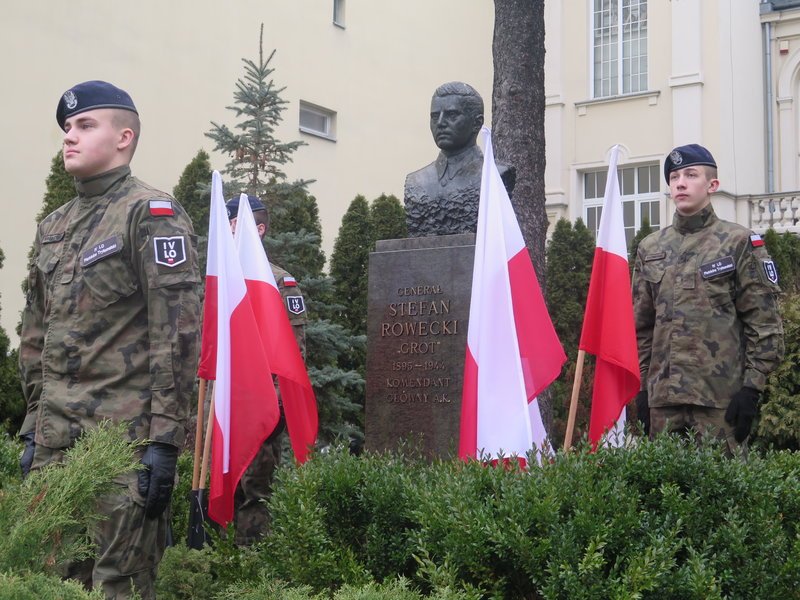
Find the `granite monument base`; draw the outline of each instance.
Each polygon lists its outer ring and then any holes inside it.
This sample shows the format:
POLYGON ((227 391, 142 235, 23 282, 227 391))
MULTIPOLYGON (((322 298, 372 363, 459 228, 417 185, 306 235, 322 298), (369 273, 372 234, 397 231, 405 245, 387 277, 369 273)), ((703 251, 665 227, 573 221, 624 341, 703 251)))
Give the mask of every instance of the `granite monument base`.
POLYGON ((449 458, 457 456, 463 371, 465 358, 474 250, 474 233, 378 241, 369 258, 365 448, 372 451, 395 450, 404 440, 427 457, 449 458))

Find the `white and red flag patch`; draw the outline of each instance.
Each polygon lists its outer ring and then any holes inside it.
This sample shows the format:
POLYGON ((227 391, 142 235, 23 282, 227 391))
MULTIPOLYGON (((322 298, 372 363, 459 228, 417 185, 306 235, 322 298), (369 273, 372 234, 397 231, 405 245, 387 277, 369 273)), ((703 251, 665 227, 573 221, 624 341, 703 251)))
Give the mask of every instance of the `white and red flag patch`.
POLYGON ((750 237, 751 246, 753 247, 757 247, 764 246, 764 241, 762 237, 758 234, 751 234, 750 237))
POLYGON ((167 199, 156 199, 149 201, 150 214, 154 216, 174 216, 174 211, 172 201, 167 199))

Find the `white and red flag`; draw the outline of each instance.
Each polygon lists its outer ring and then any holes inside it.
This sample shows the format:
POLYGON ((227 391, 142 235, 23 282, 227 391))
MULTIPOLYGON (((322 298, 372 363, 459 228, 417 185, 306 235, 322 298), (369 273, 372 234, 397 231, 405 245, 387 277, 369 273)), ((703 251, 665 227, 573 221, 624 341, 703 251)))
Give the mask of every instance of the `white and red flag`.
POLYGON ((590 422, 589 438, 594 448, 607 433, 607 444, 622 445, 625 419, 623 408, 640 390, 640 379, 637 344, 633 314, 633 307, 621 197, 617 172, 619 146, 614 146, 611 153, 602 212, 595 251, 582 332, 579 348, 596 356, 596 362, 590 422))
POLYGON ((214 170, 212 184, 201 358, 198 374, 203 379, 216 380, 214 388, 214 419, 212 437, 211 476, 208 513, 213 520, 224 526, 233 518, 235 489, 242 475, 262 444, 278 423, 279 413, 277 397, 272 380, 269 362, 261 340, 225 209, 220 174, 214 170))
POLYGON ((558 376, 566 357, 550 319, 532 263, 508 195, 495 163, 489 130, 485 127, 480 131, 484 142, 484 161, 482 174, 462 401, 459 454, 462 459, 483 457, 493 459, 515 455, 522 460, 533 447, 550 449, 536 396, 558 376))
MULTIPOLYGON (((239 204, 235 240, 248 292, 263 345, 270 363, 271 371, 277 378, 289 436, 296 459, 301 463, 306 462, 309 450, 317 440, 318 418, 316 399, 302 356, 266 253, 259 236, 251 208, 246 195, 242 194, 239 204)), ((286 285, 296 285, 294 278, 286 277, 286 285)))

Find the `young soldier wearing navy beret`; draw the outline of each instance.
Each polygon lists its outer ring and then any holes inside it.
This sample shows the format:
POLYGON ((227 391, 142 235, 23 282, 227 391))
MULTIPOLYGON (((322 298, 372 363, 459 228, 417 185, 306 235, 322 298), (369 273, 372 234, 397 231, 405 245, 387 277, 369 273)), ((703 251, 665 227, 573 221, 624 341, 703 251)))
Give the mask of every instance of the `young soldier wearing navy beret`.
POLYGON ((141 134, 139 116, 131 97, 124 91, 104 81, 86 81, 64 92, 57 106, 56 119, 63 132, 63 157, 66 170, 74 176, 78 196, 43 219, 37 229, 21 332, 20 365, 28 412, 20 432, 26 447, 21 460, 23 473, 62 461, 65 452, 82 432, 106 420, 126 424, 130 440, 147 441, 139 454, 144 470, 125 474, 116 481, 117 491, 99 500, 99 509, 104 518, 88 532, 96 545, 96 558, 66 565, 65 575, 100 589, 110 598, 130 598, 133 586, 142 598, 154 598, 154 578, 165 547, 170 499, 175 479, 178 451, 184 441, 187 415, 196 372, 200 323, 199 275, 195 239, 189 217, 174 199, 132 177, 129 165, 141 134))
POLYGON ((698 144, 676 147, 665 159, 664 172, 676 210, 672 225, 647 236, 638 246, 633 283, 634 307, 643 388, 637 397, 637 409, 647 425, 651 436, 661 431, 709 433, 724 442, 730 455, 748 440, 768 374, 779 365, 784 352, 782 324, 777 305, 778 275, 760 236, 741 226, 718 218, 711 204, 711 195, 718 190, 717 165, 709 151, 698 144))
MULTIPOLYGON (((285 421, 281 404, 281 419, 272 434, 267 438, 243 475, 237 487, 234 498, 235 508, 234 522, 235 526, 235 542, 240 545, 249 545, 263 538, 269 527, 270 517, 266 503, 271 494, 272 484, 275 468, 280 464, 285 421)), ((295 279, 287 271, 276 265, 269 263, 284 302, 291 325, 302 356, 306 354, 305 326, 307 318, 304 299, 295 279)), ((251 195, 248 199, 257 227, 259 235, 263 240, 269 228, 269 214, 267 208, 259 198, 251 195)), ((240 196, 238 195, 226 202, 227 213, 232 230, 235 232, 240 196)), ((280 390, 276 388, 280 402, 280 390)))

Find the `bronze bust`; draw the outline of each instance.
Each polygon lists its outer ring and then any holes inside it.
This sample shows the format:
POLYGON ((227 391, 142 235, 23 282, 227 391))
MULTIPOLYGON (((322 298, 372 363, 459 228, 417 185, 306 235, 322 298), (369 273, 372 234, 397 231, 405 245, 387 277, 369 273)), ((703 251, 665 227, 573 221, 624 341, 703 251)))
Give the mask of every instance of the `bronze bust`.
MULTIPOLYGON (((434 140, 440 151, 438 159, 419 170, 407 175, 404 190, 404 199, 409 237, 476 232, 483 156, 476 143, 477 135, 484 121, 482 99, 475 89, 463 82, 450 82, 437 88, 431 100, 430 127, 434 140)), ((509 195, 513 189, 515 178, 515 169, 498 161, 497 165, 509 195)))

